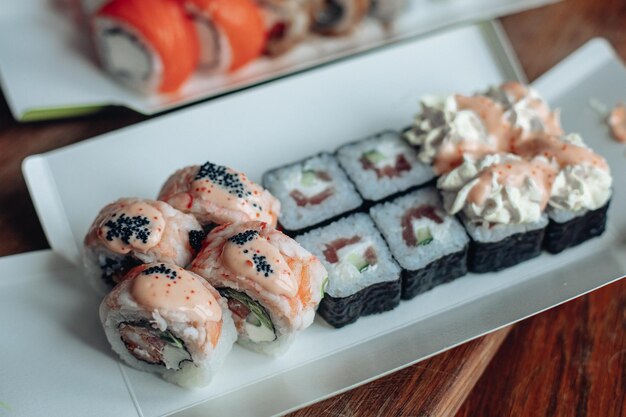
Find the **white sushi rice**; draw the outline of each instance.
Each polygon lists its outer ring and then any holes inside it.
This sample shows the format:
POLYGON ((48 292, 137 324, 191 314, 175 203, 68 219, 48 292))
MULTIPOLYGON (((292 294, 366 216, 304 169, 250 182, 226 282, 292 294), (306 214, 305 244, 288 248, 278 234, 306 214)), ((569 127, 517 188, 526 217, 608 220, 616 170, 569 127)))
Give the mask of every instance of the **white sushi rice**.
POLYGON ((138 30, 126 23, 117 19, 101 16, 97 16, 92 22, 94 42, 100 61, 107 72, 119 82, 134 90, 144 93, 155 91, 161 82, 163 67, 160 56, 138 30))
POLYGON ((163 365, 152 364, 139 360, 129 352, 121 338, 118 328, 121 322, 137 322, 143 320, 151 322, 162 331, 168 330, 180 339, 186 342, 190 341, 201 329, 182 317, 180 321, 166 321, 157 313, 143 309, 133 301, 129 294, 123 292, 119 298, 120 309, 110 309, 105 301, 100 305, 100 318, 108 340, 113 350, 130 366, 136 369, 161 375, 165 380, 186 388, 202 387, 208 385, 230 351, 237 338, 237 332, 230 312, 224 299, 219 300, 222 311, 222 324, 220 337, 215 347, 208 350, 199 350, 193 349, 193 343, 184 343, 193 361, 184 361, 179 369, 168 369, 163 365))
POLYGON ((460 216, 469 236, 475 241, 483 243, 492 243, 500 241, 515 234, 521 233, 525 233, 545 228, 548 223, 548 216, 544 212, 538 221, 529 223, 509 224, 503 224, 475 223, 470 221, 463 215, 460 216))
POLYGON ((438 192, 433 188, 427 188, 409 194, 389 202, 377 205, 370 209, 371 216, 388 243, 394 257, 404 269, 412 271, 422 269, 432 262, 447 255, 461 251, 470 242, 463 227, 455 217, 447 214, 443 208, 438 192), (403 237, 402 218, 408 210, 425 205, 434 207, 444 222, 440 224, 428 218, 423 218, 411 221, 414 229, 424 227, 428 228, 433 238, 431 242, 426 245, 408 246, 403 237))
POLYGON ((572 210, 568 210, 559 208, 550 207, 546 210, 550 219, 558 223, 565 223, 570 221, 578 217, 586 215, 590 211, 585 209, 576 211, 572 210))
POLYGON ((330 296, 340 298, 349 296, 365 288, 375 284, 397 280, 401 270, 393 259, 385 242, 371 219, 368 215, 359 213, 337 221, 325 227, 319 228, 297 237, 296 240, 306 249, 310 251, 319 258, 327 269, 329 278, 325 291, 330 296), (340 238, 349 238, 360 235, 362 242, 369 242, 374 247, 377 258, 377 264, 368 267, 360 274, 346 273, 342 261, 335 264, 328 262, 323 252, 329 244, 340 238))
POLYGON ((282 210, 279 220, 282 226, 289 230, 298 230, 312 226, 339 215, 353 210, 361 206, 363 201, 333 156, 329 154, 321 154, 307 160, 268 172, 264 177, 264 186, 281 202, 282 210), (290 194, 293 190, 297 189, 303 171, 325 171, 332 179, 332 183, 328 184, 324 183, 323 189, 315 190, 320 192, 329 186, 334 188, 335 193, 319 204, 313 205, 299 206, 290 194))
POLYGON ((399 192, 424 184, 434 178, 434 173, 432 167, 419 161, 415 150, 403 140, 398 132, 386 131, 372 137, 339 148, 337 152, 337 159, 350 178, 354 182, 359 192, 366 200, 377 201, 399 192), (376 172, 370 169, 364 169, 361 160, 367 152, 377 152, 387 157, 380 162, 381 168, 387 165, 395 165, 397 156, 402 154, 411 166, 410 170, 401 172, 399 176, 390 177, 386 176, 379 178, 376 172))

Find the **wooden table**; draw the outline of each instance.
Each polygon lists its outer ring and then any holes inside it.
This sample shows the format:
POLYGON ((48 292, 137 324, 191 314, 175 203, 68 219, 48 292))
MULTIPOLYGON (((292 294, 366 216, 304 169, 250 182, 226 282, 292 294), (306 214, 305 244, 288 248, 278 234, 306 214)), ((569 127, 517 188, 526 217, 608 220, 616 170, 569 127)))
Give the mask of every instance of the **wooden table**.
MULTIPOLYGON (((474 341, 356 389, 296 412, 293 416, 483 416, 626 416, 626 282, 619 282, 525 321, 514 327, 474 341)), ((6 104, 3 100, 0 104, 0 229, 2 233, 0 256, 46 248, 47 244, 20 171, 21 160, 28 155, 47 151, 143 120, 143 116, 120 109, 82 119, 19 125, 11 119, 6 104)), ((610 40, 622 56, 626 60, 626 0, 568 0, 562 3, 504 18, 503 23, 529 79, 533 80, 592 37, 603 36, 610 40)), ((624 89, 626 102, 626 86, 615 86, 624 89)))

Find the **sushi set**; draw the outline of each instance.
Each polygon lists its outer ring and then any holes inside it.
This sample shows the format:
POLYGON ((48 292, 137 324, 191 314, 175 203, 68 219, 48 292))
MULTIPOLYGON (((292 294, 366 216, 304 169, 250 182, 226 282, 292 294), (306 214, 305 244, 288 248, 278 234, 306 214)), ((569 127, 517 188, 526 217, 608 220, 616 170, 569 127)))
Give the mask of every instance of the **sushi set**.
POLYGON ((132 0, 27 0, 7 0, 0 15, 0 82, 12 113, 17 120, 38 120, 73 116, 93 112, 106 106, 124 106, 147 115, 161 112, 291 74, 380 46, 460 23, 490 18, 549 3, 556 0, 390 0, 374 2, 363 0, 320 1, 316 0, 232 0, 195 0, 191 1, 156 0, 146 7, 147 2, 132 0), (237 37, 241 29, 228 16, 246 16, 245 37, 237 37), (176 43, 159 42, 166 34, 175 39, 176 43), (11 39, 23 39, 21 48, 15 48, 11 39), (34 82, 39 88, 30 88, 34 82), (306 6, 309 14, 301 9, 306 6))
MULTIPOLYGON (((479 250, 509 251, 508 245, 484 248, 477 240, 480 224, 469 220, 471 215, 494 216, 494 211, 473 212, 463 205, 456 215, 449 215, 458 194, 442 180, 447 174, 419 155, 423 146, 411 147, 409 139, 422 122, 411 125, 421 98, 430 92, 467 95, 518 77, 516 66, 495 46, 486 26, 467 26, 423 40, 394 46, 262 86, 26 160, 24 173, 53 251, 0 260, 4 271, 22 269, 29 278, 17 285, 5 279, 0 306, 24 318, 17 323, 3 323, 5 333, 16 332, 21 323, 30 323, 24 332, 44 335, 55 359, 46 365, 34 345, 23 346, 22 339, 8 340, 10 351, 23 352, 45 369, 39 383, 49 385, 61 375, 65 386, 80 397, 78 408, 109 416, 112 412, 146 416, 177 415, 278 415, 415 362, 580 295, 625 276, 626 195, 618 183, 625 174, 623 145, 611 139, 607 126, 587 104, 592 97, 611 106, 621 100, 613 85, 626 82, 626 69, 603 40, 591 42, 532 85, 553 109, 561 109, 563 131, 580 133, 587 145, 606 160, 614 179, 608 212, 599 197, 598 208, 574 216, 527 209, 523 223, 579 220, 581 231, 606 213, 606 228, 600 237, 554 230, 554 251, 513 257, 519 265, 485 264, 479 250), (188 260, 140 259, 148 265, 128 265, 131 276, 117 284, 99 310, 108 335, 115 328, 113 350, 124 356, 145 330, 146 311, 118 314, 131 306, 163 303, 158 291, 182 284, 174 290, 182 305, 200 300, 212 306, 201 314, 209 327, 221 322, 221 332, 205 362, 208 371, 223 355, 221 347, 240 338, 207 387, 189 391, 121 363, 104 337, 97 310, 102 298, 89 288, 81 264, 84 234, 121 236, 120 206, 105 206, 123 196, 138 196, 123 203, 124 219, 150 213, 150 224, 163 235, 174 226, 183 231, 184 258, 200 252, 189 271, 169 264, 188 260), (278 270, 273 260, 288 257, 295 253, 301 265, 276 281, 274 290, 235 280, 242 276, 224 254, 249 261, 261 281, 278 270), (267 304, 267 291, 296 292, 301 328, 273 322, 279 305, 257 310, 244 295, 267 304), (212 226, 232 218, 232 210, 217 210, 204 196, 218 182, 251 200, 233 226, 212 226), (298 332, 282 356, 273 358, 262 354, 262 345, 298 332), (229 299, 248 305, 252 320, 237 318, 229 299), (448 76, 470 57, 477 63, 458 77, 448 76), (212 164, 197 165, 207 159, 247 172, 236 176, 245 187, 233 180, 234 170, 212 164), (308 290, 300 292, 305 264, 311 268, 308 290), (240 125, 226 122, 230 113, 247 115, 240 125), (41 303, 46 296, 64 298, 64 303, 41 303), (315 321, 306 306, 319 304, 315 321), (107 221, 93 223, 102 207, 107 221), (366 289, 353 286, 355 276, 367 284, 366 289), (95 372, 100 376, 98 384, 85 384, 95 372), (276 102, 271 115, 261 103, 276 102), (265 339, 273 325, 278 339, 265 339), (197 245, 205 228, 210 229, 202 245, 197 245), (276 100, 289 90, 290 102, 276 100), (276 255, 259 261, 262 252, 276 255), (202 211, 215 214, 206 218, 196 214, 202 211), (78 313, 86 324, 74 324, 78 313), (438 54, 444 47, 457 53, 438 54), (357 67, 363 80, 352 77, 357 67), (259 215, 266 223, 248 220, 259 215), (414 65, 425 59, 431 66, 414 65), (79 357, 81 367, 70 366, 79 357)), ((29 410, 28 400, 19 390, 26 382, 18 365, 5 371, 14 384, 0 386, 7 401, 29 410)), ((166 348, 159 360, 178 364, 195 359, 199 351, 166 348)), ((155 243, 143 234, 147 225, 140 221, 127 243, 138 246, 155 243)), ((57 411, 71 403, 43 391, 41 400, 57 411)), ((109 257, 116 244, 93 244, 86 238, 87 249, 109 257)), ((170 346, 177 345, 182 337, 174 328, 162 336, 170 346)), ((545 248, 549 227, 539 234, 545 248)), ((172 317, 158 317, 158 324, 171 323, 172 317)), ((503 240, 520 232, 502 231, 503 240)), ((107 271, 98 263, 97 278, 107 271)), ((539 205, 541 194, 529 200, 539 205)), ((188 375, 201 380, 207 375, 188 375)))

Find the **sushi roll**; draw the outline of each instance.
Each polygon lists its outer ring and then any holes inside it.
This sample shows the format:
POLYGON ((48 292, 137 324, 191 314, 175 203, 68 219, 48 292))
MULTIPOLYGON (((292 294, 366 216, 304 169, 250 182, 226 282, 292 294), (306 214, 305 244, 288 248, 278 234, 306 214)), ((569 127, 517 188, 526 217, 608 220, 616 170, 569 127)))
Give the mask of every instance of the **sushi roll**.
POLYGON ((298 333, 311 325, 323 292, 322 288, 327 277, 326 271, 318 259, 287 236, 262 222, 248 222, 221 226, 212 230, 207 237, 202 250, 192 264, 192 270, 217 288, 221 295, 228 299, 228 306, 232 312, 238 334, 238 343, 249 349, 270 355, 278 355, 286 351, 298 333))
POLYGON ((231 349, 236 339, 236 331, 225 299, 202 278, 175 265, 163 263, 153 263, 139 266, 131 270, 126 276, 103 300, 100 307, 100 318, 111 347, 128 365, 139 370, 159 374, 163 379, 186 388, 204 386, 208 384, 231 349))
POLYGON ((164 202, 145 199, 122 198, 104 207, 99 213, 89 229, 84 240, 84 266, 87 281, 100 293, 107 293, 132 268, 140 264, 155 262, 165 262, 184 267, 189 264, 199 249, 205 234, 201 226, 193 216, 181 212, 164 202))
POLYGON ((326 224, 361 207, 363 200, 338 164, 337 160, 331 154, 324 153, 290 165, 272 170, 266 173, 263 178, 263 184, 281 203, 283 210, 279 218, 280 225, 287 234, 294 235, 307 231, 314 227, 326 224))
POLYGON ((453 280, 467 274, 467 255, 469 240, 463 227, 457 219, 445 212, 439 194, 434 187, 413 192, 390 202, 377 205, 370 209, 370 215, 388 243, 391 253, 402 268, 402 298, 408 300, 439 285, 453 280))
POLYGON ((559 169, 552 186, 547 212, 550 220, 544 241, 544 248, 551 253, 558 253, 569 247, 575 246, 585 241, 602 234, 605 229, 607 212, 612 194, 612 178, 608 164, 605 159, 586 146, 580 135, 571 134, 563 137, 545 134, 540 134, 519 142, 516 147, 519 154, 528 157, 535 155, 540 155, 551 160, 559 169))
POLYGON ((348 34, 353 31, 368 13, 370 6, 370 0, 311 0, 312 29, 317 33, 324 35, 339 36, 348 34))
POLYGON ((243 173, 227 167, 207 162, 200 166, 194 165, 176 171, 166 182, 160 191, 158 199, 166 202, 181 211, 193 214, 203 226, 209 227, 213 225, 257 220, 265 222, 275 228, 280 211, 280 202, 260 186, 253 182, 243 173))
POLYGON ((401 298, 401 287, 400 268, 392 257, 386 244, 370 217, 362 212, 340 220, 325 227, 313 230, 295 239, 320 259, 328 271, 328 283, 325 288, 325 295, 318 310, 321 317, 332 326, 339 328, 355 322, 359 317, 389 311, 398 306, 401 298))
POLYGON ((199 36, 200 44, 200 64, 202 69, 223 72, 236 70, 260 56, 263 50, 265 42, 265 32, 263 16, 261 10, 253 0, 181 0, 192 20, 199 36))
POLYGON ((369 203, 376 202, 393 197, 402 192, 422 186, 435 178, 431 167, 419 161, 415 151, 401 137, 399 133, 391 131, 387 131, 359 141, 342 146, 337 150, 336 155, 338 161, 356 187, 361 196, 369 203))
POLYGON ((389 23, 399 16, 407 7, 407 0, 371 0, 370 14, 385 23, 389 23))
POLYGON ((119 82, 142 93, 172 93, 178 90, 191 76, 198 64, 200 51, 198 36, 192 22, 187 17, 178 0, 112 0, 99 9, 92 19, 92 35, 101 64, 108 73, 119 82))
POLYGON ((544 211, 550 198, 551 189, 558 171, 554 164, 542 157, 527 160, 513 154, 495 154, 486 156, 477 161, 467 157, 462 165, 439 178, 437 185, 442 194, 445 209, 450 214, 459 214, 462 221, 471 239, 468 255, 468 269, 472 272, 488 272, 501 270, 537 256, 541 253, 541 245, 548 220, 544 211))
POLYGON ((263 11, 265 26, 266 42, 264 50, 265 54, 272 56, 277 56, 285 53, 303 40, 308 34, 311 22, 309 8, 310 4, 310 0, 259 0, 259 5, 263 11))

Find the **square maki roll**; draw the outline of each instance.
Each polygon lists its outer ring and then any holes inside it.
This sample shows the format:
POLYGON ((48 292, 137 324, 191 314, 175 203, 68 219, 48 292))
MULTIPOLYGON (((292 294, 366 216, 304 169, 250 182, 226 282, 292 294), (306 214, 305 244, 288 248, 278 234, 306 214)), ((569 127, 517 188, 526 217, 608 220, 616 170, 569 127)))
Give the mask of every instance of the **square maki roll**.
POLYGON ((393 256, 402 268, 402 299, 410 299, 439 285, 453 280, 467 273, 467 254, 469 239, 463 227, 455 217, 447 214, 443 208, 439 194, 433 187, 413 192, 390 202, 376 205, 370 209, 370 214, 387 242, 393 256))
POLYGON ((319 258, 328 271, 328 282, 325 288, 325 294, 317 311, 328 323, 337 328, 353 323, 361 316, 385 312, 398 306, 401 296, 400 268, 392 257, 386 244, 370 217, 362 212, 340 220, 322 228, 318 228, 296 238, 301 245, 319 258))
POLYGON ((543 245, 545 250, 551 253, 555 254, 559 253, 568 248, 576 246, 588 240, 603 234, 606 228, 607 212, 609 207, 610 201, 603 206, 594 210, 582 210, 577 212, 573 211, 551 208, 548 212, 550 220, 546 230, 543 245))
POLYGON ((287 234, 295 235, 331 222, 336 219, 361 207, 363 201, 334 157, 326 152, 316 156, 267 172, 263 178, 263 184, 281 203, 282 211, 278 222, 287 234))
POLYGON ((371 137, 342 146, 336 152, 337 159, 352 181, 363 198, 370 203, 392 198, 400 193, 419 187, 433 180, 434 174, 431 167, 419 161, 415 150, 403 140, 398 132, 386 131, 371 137))
POLYGON ((503 224, 483 222, 479 223, 469 221, 465 215, 459 215, 471 239, 468 254, 468 271, 476 273, 496 272, 515 265, 540 255, 545 231, 548 224, 547 216, 544 212, 539 220, 535 222, 515 224, 503 224))

